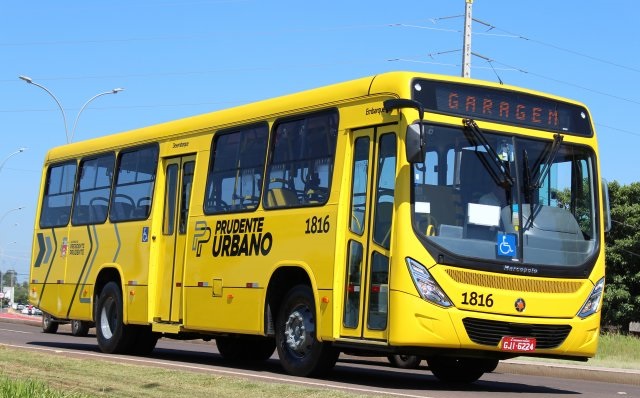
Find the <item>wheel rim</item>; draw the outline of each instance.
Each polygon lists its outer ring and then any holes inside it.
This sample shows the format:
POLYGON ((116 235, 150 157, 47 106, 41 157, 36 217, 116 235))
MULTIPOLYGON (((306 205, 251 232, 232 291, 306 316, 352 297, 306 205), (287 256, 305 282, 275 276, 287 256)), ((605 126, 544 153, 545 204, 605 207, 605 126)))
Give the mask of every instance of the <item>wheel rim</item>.
POLYGON ((117 309, 114 300, 110 298, 104 301, 105 302, 101 310, 100 317, 100 327, 101 333, 106 340, 113 338, 113 330, 117 322, 117 309))
POLYGON ((49 327, 51 323, 51 318, 48 314, 43 316, 43 324, 45 329, 49 328, 49 327))
POLYGON ((301 358, 307 355, 311 350, 314 339, 315 329, 311 310, 306 306, 299 306, 294 309, 289 316, 285 324, 284 332, 285 338, 285 347, 294 355, 301 358))

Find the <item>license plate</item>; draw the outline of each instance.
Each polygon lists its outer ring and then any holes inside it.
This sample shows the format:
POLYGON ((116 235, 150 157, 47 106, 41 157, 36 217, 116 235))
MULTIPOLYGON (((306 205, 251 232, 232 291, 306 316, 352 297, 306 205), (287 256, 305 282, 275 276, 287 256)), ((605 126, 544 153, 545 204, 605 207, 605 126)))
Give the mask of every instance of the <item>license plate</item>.
POLYGON ((536 345, 536 339, 531 337, 520 337, 506 336, 501 340, 500 347, 501 351, 522 352, 531 352, 535 351, 536 345))

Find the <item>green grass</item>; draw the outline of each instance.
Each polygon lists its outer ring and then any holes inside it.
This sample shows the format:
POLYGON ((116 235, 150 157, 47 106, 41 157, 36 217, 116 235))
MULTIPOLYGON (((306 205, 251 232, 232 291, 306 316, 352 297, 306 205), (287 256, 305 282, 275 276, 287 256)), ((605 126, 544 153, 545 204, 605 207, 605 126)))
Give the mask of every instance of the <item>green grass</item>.
POLYGON ((49 388, 45 383, 38 381, 29 379, 25 380, 19 380, 11 379, 5 376, 0 376, 0 398, 83 398, 91 397, 89 395, 60 391, 49 388))
POLYGON ((604 334, 600 336, 598 350, 595 358, 589 361, 595 366, 599 366, 617 368, 636 369, 640 369, 640 337, 629 335, 612 334, 604 334))
POLYGON ((625 335, 614 333, 605 333, 600 336, 597 351, 595 356, 586 362, 578 362, 567 360, 559 360, 531 357, 521 357, 516 359, 520 360, 538 362, 560 363, 569 365, 580 366, 599 367, 625 369, 640 369, 640 337, 629 335, 625 335))
POLYGON ((64 397, 75 398, 116 397, 149 398, 198 397, 233 397, 296 398, 302 396, 306 398, 342 398, 365 397, 354 393, 337 390, 305 387, 299 384, 288 384, 272 382, 262 382, 247 378, 222 376, 207 372, 183 371, 121 363, 99 359, 88 359, 66 358, 61 354, 48 354, 0 346, 0 383, 0 397, 23 398, 45 397, 58 398, 64 397))

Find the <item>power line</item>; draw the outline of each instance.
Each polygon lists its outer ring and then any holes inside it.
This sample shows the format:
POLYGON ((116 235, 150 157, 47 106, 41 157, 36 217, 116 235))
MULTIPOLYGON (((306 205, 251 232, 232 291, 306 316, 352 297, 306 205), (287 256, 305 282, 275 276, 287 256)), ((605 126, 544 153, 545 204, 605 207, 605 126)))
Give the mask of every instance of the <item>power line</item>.
POLYGON ((609 129, 620 132, 636 136, 640 136, 640 132, 634 132, 629 130, 623 129, 618 128, 607 125, 602 124, 598 123, 595 123, 596 125, 597 126, 609 129))
POLYGON ((611 221, 614 223, 631 228, 635 229, 636 231, 640 229, 636 226, 631 225, 623 222, 612 219, 611 221))
POLYGON ((173 36, 157 36, 118 38, 96 39, 61 40, 21 42, 0 42, 0 47, 18 47, 41 46, 76 45, 115 44, 119 43, 142 42, 167 41, 183 41, 204 40, 226 38, 234 40, 241 36, 255 37, 271 35, 278 36, 306 33, 319 33, 337 31, 360 29, 385 28, 395 24, 374 24, 372 25, 354 25, 332 26, 321 28, 296 28, 272 30, 249 30, 245 29, 232 31, 206 33, 197 35, 173 36))
POLYGON ((500 62, 493 59, 492 61, 504 66, 515 69, 519 72, 555 82, 581 89, 590 92, 604 96, 631 103, 638 105, 640 105, 640 101, 623 97, 613 94, 607 93, 603 91, 593 89, 580 85, 544 75, 526 70, 522 68, 518 68, 505 63, 500 62))
MULTIPOLYGON (((584 53, 555 44, 542 41, 503 29, 484 21, 474 18, 473 20, 478 23, 489 28, 487 32, 473 32, 473 35, 512 38, 534 43, 591 60, 630 71, 640 73, 640 69, 584 53), (504 32, 504 34, 496 34, 488 33, 493 30, 504 32)), ((425 26, 401 23, 397 23, 389 26, 413 28, 420 29, 437 30, 445 32, 458 33, 463 33, 458 29, 450 29, 430 27, 425 26)), ((462 17, 460 16, 451 16, 453 17, 433 18, 429 19, 435 24, 440 20, 462 17)))
POLYGON ((640 69, 632 67, 587 54, 551 43, 549 43, 539 40, 531 38, 499 28, 497 26, 475 19, 473 20, 485 26, 489 27, 489 30, 498 30, 506 33, 508 37, 515 38, 535 43, 574 55, 589 59, 598 62, 635 72, 640 73, 640 69))
POLYGON ((630 251, 629 250, 618 247, 616 247, 615 250, 624 252, 631 255, 635 257, 640 257, 640 254, 630 251))

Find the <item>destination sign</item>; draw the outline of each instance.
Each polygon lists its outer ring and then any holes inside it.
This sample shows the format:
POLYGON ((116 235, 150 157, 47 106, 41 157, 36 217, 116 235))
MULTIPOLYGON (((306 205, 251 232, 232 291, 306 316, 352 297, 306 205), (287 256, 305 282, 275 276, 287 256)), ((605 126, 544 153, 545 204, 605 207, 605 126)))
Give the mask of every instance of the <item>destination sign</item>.
POLYGON ((427 111, 431 111, 462 116, 474 119, 493 121, 526 127, 531 127, 566 134, 585 136, 591 136, 592 132, 588 114, 584 107, 539 96, 508 90, 472 85, 420 79, 416 79, 413 83, 413 99, 421 103, 427 111))

